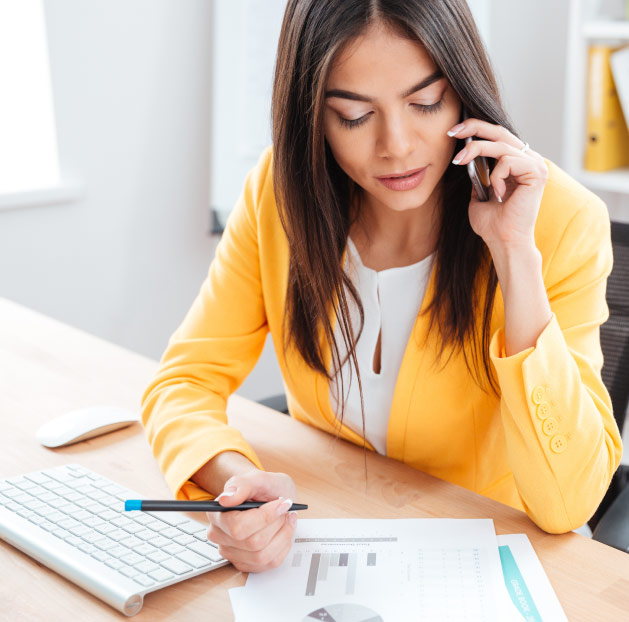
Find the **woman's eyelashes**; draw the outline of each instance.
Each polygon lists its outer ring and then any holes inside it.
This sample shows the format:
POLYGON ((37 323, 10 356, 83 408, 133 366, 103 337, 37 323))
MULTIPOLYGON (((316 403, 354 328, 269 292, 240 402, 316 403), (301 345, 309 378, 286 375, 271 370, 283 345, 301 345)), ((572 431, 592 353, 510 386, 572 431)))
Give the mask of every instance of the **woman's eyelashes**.
MULTIPOLYGON (((373 112, 370 112, 357 119, 347 119, 338 114, 338 118, 342 126, 351 129, 357 128, 366 122, 373 112)), ((435 103, 430 105, 418 104, 410 104, 422 114, 429 114, 438 112, 442 108, 444 101, 443 97, 442 99, 435 103)))

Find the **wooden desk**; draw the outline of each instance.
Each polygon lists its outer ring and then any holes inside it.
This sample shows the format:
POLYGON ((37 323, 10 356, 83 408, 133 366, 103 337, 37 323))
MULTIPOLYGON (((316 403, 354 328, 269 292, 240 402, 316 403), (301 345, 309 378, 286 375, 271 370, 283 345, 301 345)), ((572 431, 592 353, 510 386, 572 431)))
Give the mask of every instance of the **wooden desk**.
MULTIPOLYGON (((229 402, 229 420, 244 432, 268 470, 289 472, 297 483, 301 498, 311 506, 304 516, 312 518, 341 517, 401 518, 406 517, 494 518, 497 533, 527 533, 571 622, 609 622, 629 619, 629 555, 576 534, 548 535, 537 528, 523 513, 370 452, 367 456, 367 483, 363 450, 235 395, 229 402)), ((56 450, 44 449, 35 439, 35 430, 50 418, 76 408, 105 403, 138 411, 141 394, 156 367, 155 362, 62 324, 0 298, 0 410, 3 426, 0 477, 7 477, 74 461, 156 499, 170 496, 140 425, 136 425, 101 437, 56 450)), ((0 602, 10 621, 70 620, 77 615, 92 622, 127 618, 11 546, 0 540, 0 602)), ((247 576, 228 566, 146 596, 143 609, 133 620, 184 622, 210 617, 216 621, 233 620, 227 588, 243 585, 247 576)))

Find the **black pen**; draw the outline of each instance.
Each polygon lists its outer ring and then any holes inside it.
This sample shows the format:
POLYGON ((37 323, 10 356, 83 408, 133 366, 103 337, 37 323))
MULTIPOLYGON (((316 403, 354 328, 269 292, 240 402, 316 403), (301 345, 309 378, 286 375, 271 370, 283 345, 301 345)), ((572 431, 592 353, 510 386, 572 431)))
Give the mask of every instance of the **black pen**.
MULTIPOLYGON (((230 507, 222 506, 216 501, 191 501, 169 500, 125 500, 125 511, 131 511, 135 510, 146 511, 190 511, 213 512, 240 511, 257 508, 268 502, 251 501, 247 501, 241 504, 230 507)), ((309 509, 307 505, 293 503, 288 511, 303 510, 309 509)))

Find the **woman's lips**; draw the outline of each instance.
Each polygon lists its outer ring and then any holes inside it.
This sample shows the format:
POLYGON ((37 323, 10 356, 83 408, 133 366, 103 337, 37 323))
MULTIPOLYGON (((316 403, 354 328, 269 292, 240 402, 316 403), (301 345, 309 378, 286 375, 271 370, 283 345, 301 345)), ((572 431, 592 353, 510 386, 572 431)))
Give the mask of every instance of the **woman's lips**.
POLYGON ((423 168, 410 171, 399 176, 392 177, 390 176, 377 177, 378 180, 386 187, 391 190, 400 191, 405 191, 413 189, 419 185, 424 178, 427 167, 423 167, 423 168))

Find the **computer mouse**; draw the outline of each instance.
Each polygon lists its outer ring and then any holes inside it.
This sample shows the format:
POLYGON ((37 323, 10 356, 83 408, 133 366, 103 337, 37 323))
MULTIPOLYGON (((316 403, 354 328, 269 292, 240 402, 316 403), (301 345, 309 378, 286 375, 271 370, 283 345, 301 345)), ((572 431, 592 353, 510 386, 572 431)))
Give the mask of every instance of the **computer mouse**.
POLYGON ((38 429, 36 435, 38 440, 42 445, 52 448, 65 446, 119 429, 140 421, 139 416, 131 411, 119 408, 107 406, 94 406, 68 412, 52 419, 38 429))

